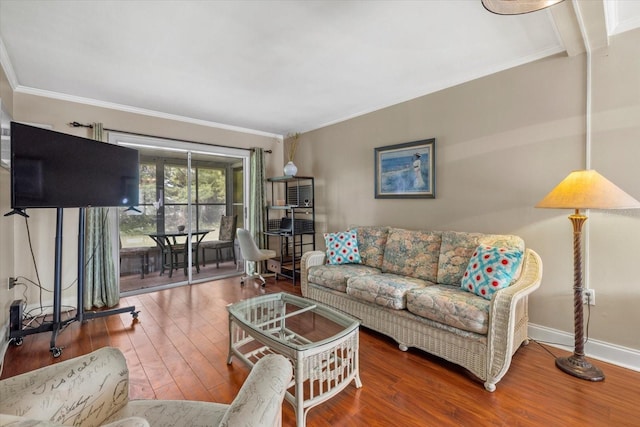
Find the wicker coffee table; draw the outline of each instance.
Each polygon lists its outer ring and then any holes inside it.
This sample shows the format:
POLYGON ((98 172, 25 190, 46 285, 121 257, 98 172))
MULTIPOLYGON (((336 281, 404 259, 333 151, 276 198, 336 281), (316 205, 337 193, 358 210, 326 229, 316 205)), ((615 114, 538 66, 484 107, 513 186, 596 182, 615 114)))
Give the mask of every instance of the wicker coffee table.
POLYGON ((286 293, 263 295, 228 305, 230 340, 228 362, 230 364, 234 355, 250 366, 266 354, 275 353, 284 355, 292 361, 294 369, 294 377, 284 398, 295 408, 297 427, 304 427, 308 411, 313 407, 325 401, 340 392, 354 379, 357 389, 362 386, 359 376, 359 321, 349 316, 324 305, 311 300, 286 293))

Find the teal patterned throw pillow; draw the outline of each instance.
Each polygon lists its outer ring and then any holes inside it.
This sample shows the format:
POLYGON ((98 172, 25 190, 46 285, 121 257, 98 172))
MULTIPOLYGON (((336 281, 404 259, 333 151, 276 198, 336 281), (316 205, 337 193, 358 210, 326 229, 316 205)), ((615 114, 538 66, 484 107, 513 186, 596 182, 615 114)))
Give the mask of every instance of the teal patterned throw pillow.
POLYGON ((326 264, 357 264, 361 263, 361 257, 358 248, 357 235, 355 229, 344 232, 332 233, 325 233, 324 235, 326 247, 326 264))
POLYGON ((477 247, 470 260, 461 282, 461 288, 490 300, 493 294, 498 290, 508 287, 512 281, 522 260, 522 251, 483 245, 477 247))

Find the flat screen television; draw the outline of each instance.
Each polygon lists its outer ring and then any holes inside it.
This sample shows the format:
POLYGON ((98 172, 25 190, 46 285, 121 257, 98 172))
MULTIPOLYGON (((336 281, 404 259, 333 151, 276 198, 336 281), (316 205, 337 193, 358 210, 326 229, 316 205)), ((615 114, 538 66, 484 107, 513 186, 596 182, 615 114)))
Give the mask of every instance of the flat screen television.
POLYGON ((11 121, 11 207, 15 210, 23 210, 29 208, 63 208, 84 207, 137 206, 139 198, 139 155, 137 150, 129 148, 53 131, 11 121))

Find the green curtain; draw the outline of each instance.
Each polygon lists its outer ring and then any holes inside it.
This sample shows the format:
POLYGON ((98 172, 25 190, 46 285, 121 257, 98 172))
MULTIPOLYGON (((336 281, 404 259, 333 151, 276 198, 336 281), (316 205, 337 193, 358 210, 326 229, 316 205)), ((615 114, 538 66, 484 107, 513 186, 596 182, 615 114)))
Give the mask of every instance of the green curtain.
MULTIPOLYGON (((85 249, 85 276, 84 309, 89 310, 95 307, 113 307, 119 303, 119 287, 112 252, 112 240, 110 228, 109 208, 86 208, 85 249)), ((102 123, 93 123, 93 139, 103 142, 104 132, 102 123)))
MULTIPOLYGON (((265 248, 266 246, 264 231, 266 200, 265 191, 266 172, 265 171, 264 152, 262 148, 254 148, 250 157, 250 179, 249 200, 248 221, 249 229, 255 241, 260 248, 265 248)), ((253 274, 255 270, 255 263, 250 263, 247 267, 247 274, 253 274)))

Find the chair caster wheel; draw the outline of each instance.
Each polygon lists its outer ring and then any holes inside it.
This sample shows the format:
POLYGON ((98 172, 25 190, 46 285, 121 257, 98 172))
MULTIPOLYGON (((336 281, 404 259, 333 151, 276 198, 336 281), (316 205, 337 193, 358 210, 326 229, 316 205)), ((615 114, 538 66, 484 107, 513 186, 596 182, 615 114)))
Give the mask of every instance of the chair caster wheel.
POLYGON ((62 349, 58 347, 54 347, 50 349, 51 353, 54 358, 56 358, 60 357, 62 353, 62 349))
POLYGON ((15 346, 21 346, 23 343, 23 337, 17 337, 19 338, 14 338, 14 342, 13 340, 15 346))

